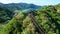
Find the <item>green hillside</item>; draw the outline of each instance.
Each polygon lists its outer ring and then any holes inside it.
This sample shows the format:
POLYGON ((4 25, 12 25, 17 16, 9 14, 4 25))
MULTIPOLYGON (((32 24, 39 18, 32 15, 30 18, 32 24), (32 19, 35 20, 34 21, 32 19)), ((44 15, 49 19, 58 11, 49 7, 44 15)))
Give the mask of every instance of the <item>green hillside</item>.
MULTIPOLYGON (((47 34, 60 34, 60 5, 56 5, 54 6, 48 6, 44 7, 39 10, 33 11, 33 14, 35 18, 36 21, 37 19, 37 21, 42 28, 44 28, 44 30, 46 33, 47 34)), ((0 28, 0 34, 39 34, 39 33, 38 29, 34 26, 32 21, 31 20, 28 15, 28 13, 23 13, 25 12, 21 13, 20 13, 13 18, 10 20, 12 21, 10 21, 6 24, 1 27, 0 28)))
POLYGON ((0 6, 0 23, 5 23, 7 20, 12 18, 13 14, 13 12, 4 7, 0 6))

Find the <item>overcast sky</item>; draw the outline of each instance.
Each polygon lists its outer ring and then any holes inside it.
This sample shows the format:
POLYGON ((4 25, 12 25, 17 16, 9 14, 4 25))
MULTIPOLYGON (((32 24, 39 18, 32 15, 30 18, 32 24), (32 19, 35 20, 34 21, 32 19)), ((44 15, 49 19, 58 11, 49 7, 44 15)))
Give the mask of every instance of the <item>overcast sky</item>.
POLYGON ((30 3, 38 5, 54 5, 60 3, 60 0, 0 0, 0 3, 5 3, 3 4, 12 3, 22 3, 20 2, 25 3, 30 3))

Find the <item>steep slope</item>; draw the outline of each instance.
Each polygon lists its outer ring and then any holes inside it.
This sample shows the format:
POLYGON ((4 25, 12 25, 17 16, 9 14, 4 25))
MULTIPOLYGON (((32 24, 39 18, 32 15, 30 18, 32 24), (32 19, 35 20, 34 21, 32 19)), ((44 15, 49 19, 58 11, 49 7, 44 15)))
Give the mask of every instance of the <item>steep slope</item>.
POLYGON ((13 12, 8 10, 7 8, 0 6, 0 23, 3 23, 9 19, 11 19, 12 18, 14 13, 13 12))
POLYGON ((60 26, 59 28, 60 24, 60 18, 59 20, 60 16, 60 5, 56 5, 58 6, 50 6, 42 8, 39 12, 39 10, 35 12, 37 13, 34 13, 37 15, 35 16, 37 20, 40 24, 45 30, 47 33, 48 34, 60 34, 60 26), (58 9, 57 10, 57 8, 58 8, 58 9))
MULTIPOLYGON (((37 19, 37 21, 42 28, 44 28, 44 30, 46 33, 47 34, 60 34, 60 26, 59 28, 60 24, 60 5, 56 5, 54 6, 47 6, 39 10, 35 11, 32 12, 35 18, 36 21, 37 19)), ((9 23, 1 27, 3 28, 0 28, 0 34, 39 34, 39 32, 37 28, 36 28, 31 20, 31 18, 29 18, 28 13, 21 13, 17 15, 9 22, 9 23)))
POLYGON ((41 6, 39 6, 32 4, 21 3, 17 3, 5 4, 0 3, 0 15, 1 15, 0 19, 0 23, 5 23, 9 21, 14 15, 18 13, 22 10, 26 10, 24 9, 28 10, 27 9, 31 10, 29 9, 35 10, 39 8, 41 6))

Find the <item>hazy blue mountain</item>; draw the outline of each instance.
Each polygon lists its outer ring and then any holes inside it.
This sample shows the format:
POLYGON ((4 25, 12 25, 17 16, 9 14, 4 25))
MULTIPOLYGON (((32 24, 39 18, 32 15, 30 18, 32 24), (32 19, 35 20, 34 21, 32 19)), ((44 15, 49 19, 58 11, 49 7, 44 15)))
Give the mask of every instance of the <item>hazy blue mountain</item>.
POLYGON ((28 8, 37 9, 42 7, 40 6, 38 6, 33 4, 21 3, 16 3, 4 4, 0 3, 0 6, 3 6, 9 9, 9 10, 13 9, 12 10, 18 9, 19 10, 30 9, 28 8))

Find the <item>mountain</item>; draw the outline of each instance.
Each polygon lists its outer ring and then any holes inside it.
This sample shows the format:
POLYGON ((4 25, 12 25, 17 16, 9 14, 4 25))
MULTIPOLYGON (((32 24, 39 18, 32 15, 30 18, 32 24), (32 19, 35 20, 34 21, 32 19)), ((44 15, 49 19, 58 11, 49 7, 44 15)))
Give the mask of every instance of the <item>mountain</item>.
POLYGON ((11 19, 13 17, 14 13, 6 8, 2 6, 0 6, 0 23, 2 23, 6 22, 6 21, 11 19))
POLYGON ((27 4, 27 3, 10 3, 10 4, 3 4, 3 3, 0 3, 0 23, 4 23, 4 22, 7 22, 7 20, 9 20, 12 19, 15 13, 19 13, 22 10, 32 9, 33 10, 33 9, 35 10, 41 8, 41 6, 38 6, 33 4, 27 4), (20 10, 19 12, 18 10, 20 10), (17 10, 17 11, 16 10, 17 10), (16 11, 16 12, 15 11, 16 11))
POLYGON ((0 3, 0 7, 1 6, 8 8, 10 10, 17 10, 15 9, 19 10, 30 9, 28 8, 38 9, 42 7, 40 6, 38 6, 33 4, 21 3, 16 3, 4 4, 0 3))
MULTIPOLYGON (((47 34, 60 34, 60 4, 58 5, 50 6, 46 6, 42 8, 39 10, 33 10, 31 13, 34 15, 30 17, 35 17, 35 19, 39 25, 39 26, 43 27, 42 28, 46 33, 47 34)), ((0 28, 0 34, 40 34, 39 30, 37 29, 33 23, 33 22, 29 16, 29 14, 28 16, 29 12, 27 13, 23 12, 21 13, 20 13, 14 17, 6 24, 1 27, 0 28)))

